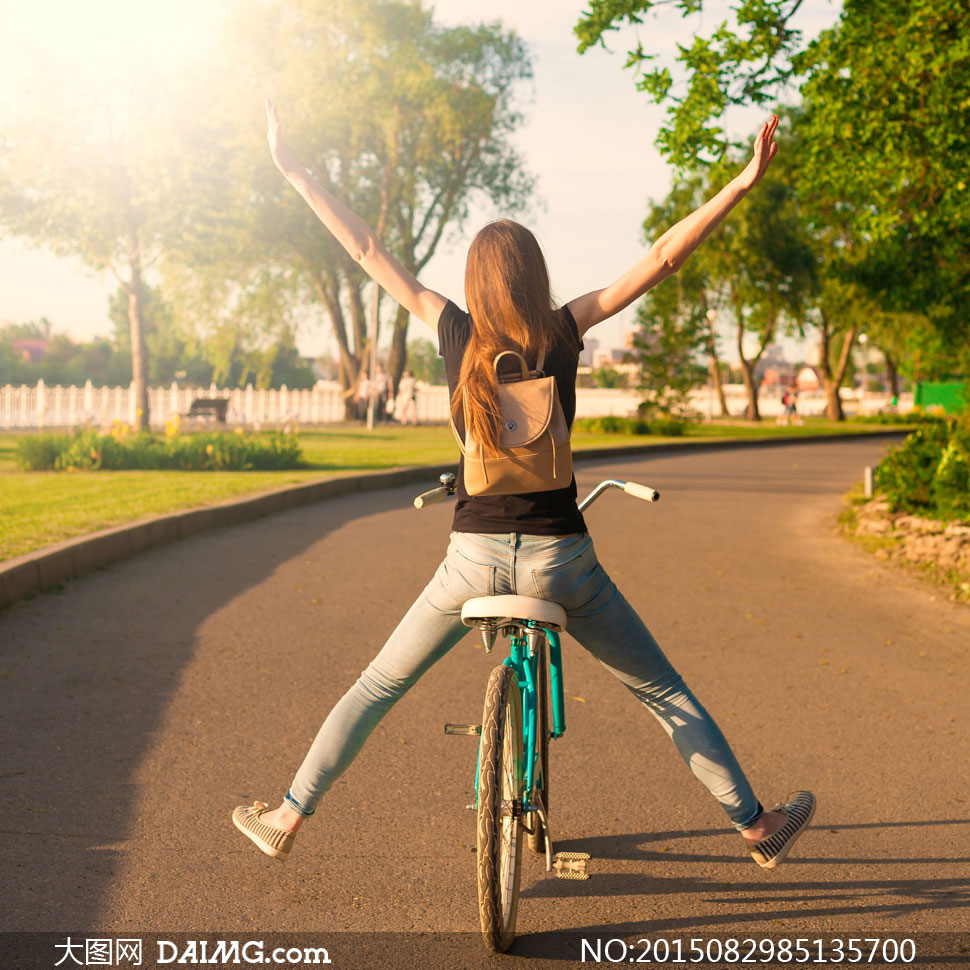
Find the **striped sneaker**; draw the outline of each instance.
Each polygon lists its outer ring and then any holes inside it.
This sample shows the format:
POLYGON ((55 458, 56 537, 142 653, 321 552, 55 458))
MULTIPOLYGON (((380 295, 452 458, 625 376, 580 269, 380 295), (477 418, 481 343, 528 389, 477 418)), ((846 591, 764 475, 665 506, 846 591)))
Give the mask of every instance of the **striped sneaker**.
POLYGON ((232 812, 232 821, 237 828, 266 854, 283 861, 289 856, 295 837, 295 833, 268 824, 260 820, 259 816, 268 810, 268 804, 256 800, 252 806, 239 806, 232 812))
POLYGON ((763 868, 772 869, 781 863, 813 817, 817 805, 813 792, 799 791, 790 796, 790 801, 776 805, 772 811, 782 811, 789 817, 780 829, 768 837, 757 843, 749 850, 756 863, 763 868))

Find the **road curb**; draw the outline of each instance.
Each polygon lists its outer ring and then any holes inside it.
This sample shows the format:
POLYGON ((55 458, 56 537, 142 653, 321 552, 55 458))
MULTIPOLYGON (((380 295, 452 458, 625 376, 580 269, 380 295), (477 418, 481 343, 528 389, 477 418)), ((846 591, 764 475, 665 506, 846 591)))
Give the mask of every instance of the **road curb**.
MULTIPOLYGON (((64 581, 170 542, 183 539, 213 528, 235 525, 301 505, 364 491, 373 491, 413 484, 428 486, 443 472, 456 470, 455 462, 434 466, 415 466, 359 476, 350 476, 288 486, 270 492, 111 528, 47 547, 0 564, 0 609, 46 590, 57 589, 64 581)), ((611 458, 638 457, 694 451, 729 450, 855 439, 902 437, 909 432, 892 430, 857 434, 809 435, 795 438, 729 439, 718 441, 688 441, 577 450, 573 452, 574 463, 581 463, 611 458)))

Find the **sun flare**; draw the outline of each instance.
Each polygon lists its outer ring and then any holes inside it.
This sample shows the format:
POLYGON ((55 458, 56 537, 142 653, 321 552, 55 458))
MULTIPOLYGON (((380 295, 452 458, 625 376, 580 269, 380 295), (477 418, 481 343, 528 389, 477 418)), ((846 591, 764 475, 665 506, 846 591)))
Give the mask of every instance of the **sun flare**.
POLYGON ((9 67, 12 59, 28 69, 31 55, 45 55, 76 63, 87 73, 96 74, 100 68, 116 66, 120 63, 147 60, 168 71, 186 62, 203 57, 214 41, 225 9, 225 0, 152 0, 34 0, 30 3, 4 3, 2 52, 9 67))

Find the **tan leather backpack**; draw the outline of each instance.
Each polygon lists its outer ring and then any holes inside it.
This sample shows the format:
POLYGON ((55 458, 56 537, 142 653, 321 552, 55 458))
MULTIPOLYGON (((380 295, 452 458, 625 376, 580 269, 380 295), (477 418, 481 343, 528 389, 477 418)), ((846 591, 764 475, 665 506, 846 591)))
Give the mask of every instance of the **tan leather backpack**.
MULTIPOLYGON (((554 376, 544 376, 542 370, 545 354, 544 349, 539 358, 536 371, 529 372, 525 359, 515 351, 504 351, 496 356, 493 363, 498 381, 498 392, 501 421, 498 455, 485 455, 480 443, 467 434, 462 439, 452 418, 451 428, 464 458, 464 483, 468 495, 495 495, 520 494, 564 488, 570 485, 572 477, 570 434, 559 399, 554 376), (502 374, 499 363, 506 357, 517 358, 519 370, 511 374, 502 374)), ((465 425, 468 429, 468 402, 466 396, 463 400, 465 425)))

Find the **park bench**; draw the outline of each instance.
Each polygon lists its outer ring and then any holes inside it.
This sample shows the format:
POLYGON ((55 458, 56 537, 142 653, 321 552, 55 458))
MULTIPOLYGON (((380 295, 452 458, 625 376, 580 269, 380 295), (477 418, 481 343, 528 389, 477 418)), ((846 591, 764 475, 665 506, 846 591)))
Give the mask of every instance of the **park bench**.
POLYGON ((203 422, 214 422, 225 423, 229 400, 224 398, 197 398, 191 402, 190 409, 182 416, 189 420, 197 420, 203 422))

